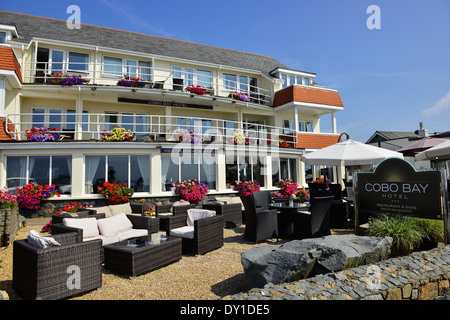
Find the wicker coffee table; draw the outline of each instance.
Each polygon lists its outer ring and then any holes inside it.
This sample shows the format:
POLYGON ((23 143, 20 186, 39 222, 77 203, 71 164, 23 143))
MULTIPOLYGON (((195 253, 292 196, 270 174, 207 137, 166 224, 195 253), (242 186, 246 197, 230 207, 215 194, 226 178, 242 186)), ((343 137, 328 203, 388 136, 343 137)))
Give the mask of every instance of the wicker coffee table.
POLYGON ((167 236, 159 234, 152 234, 146 237, 135 238, 104 246, 105 268, 116 272, 125 274, 134 277, 174 262, 182 258, 182 242, 181 238, 167 236))

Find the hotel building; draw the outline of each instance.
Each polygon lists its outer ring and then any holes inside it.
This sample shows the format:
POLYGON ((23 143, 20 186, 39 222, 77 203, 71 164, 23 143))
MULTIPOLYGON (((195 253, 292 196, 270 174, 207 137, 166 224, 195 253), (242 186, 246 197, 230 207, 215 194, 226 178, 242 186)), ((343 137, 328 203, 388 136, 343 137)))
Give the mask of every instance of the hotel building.
POLYGON ((68 29, 66 21, 0 11, 0 184, 13 190, 31 181, 41 184, 56 184, 62 196, 58 200, 85 200, 102 198, 95 189, 105 181, 126 182, 135 189, 134 199, 173 197, 172 182, 190 179, 197 179, 208 184, 211 195, 233 193, 234 180, 257 180, 264 189, 276 190, 276 180, 290 178, 303 187, 316 176, 319 168, 311 168, 300 161, 303 154, 336 143, 339 137, 336 127, 336 113, 343 110, 343 104, 338 91, 318 85, 315 73, 292 69, 271 57, 149 35, 84 24, 78 29, 68 29), (27 131, 34 127, 58 128, 60 135, 58 141, 27 141, 27 131), (104 141, 101 136, 115 127, 124 128, 134 133, 133 141, 104 141), (200 143, 179 143, 178 133, 190 129, 200 143), (77 84, 61 84, 60 74, 85 79, 77 84), (321 132, 321 118, 331 118, 331 132, 321 132), (187 90, 202 85, 201 95, 187 90), (246 138, 244 144, 234 143, 234 137, 246 138), (142 79, 134 86, 129 86, 132 77, 142 79))

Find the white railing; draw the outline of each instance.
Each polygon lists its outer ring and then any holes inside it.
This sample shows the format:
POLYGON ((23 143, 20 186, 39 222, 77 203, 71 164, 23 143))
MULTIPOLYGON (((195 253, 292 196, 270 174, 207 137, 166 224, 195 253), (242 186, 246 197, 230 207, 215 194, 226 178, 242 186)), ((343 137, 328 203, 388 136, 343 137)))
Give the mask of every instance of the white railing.
POLYGON ((185 91, 188 86, 197 85, 203 86, 207 94, 223 97, 229 97, 236 92, 244 94, 244 101, 267 105, 271 103, 271 91, 257 85, 260 80, 255 77, 243 74, 237 74, 235 79, 225 78, 221 75, 216 77, 212 76, 213 70, 203 70, 192 68, 167 69, 161 68, 156 68, 151 66, 116 64, 101 63, 49 62, 24 62, 23 71, 24 83, 31 84, 57 84, 61 79, 58 75, 71 76, 77 76, 85 80, 84 85, 113 86, 117 86, 119 80, 127 78, 140 78, 139 83, 145 88, 162 90, 185 91))
POLYGON ((190 129, 189 133, 203 143, 233 143, 249 145, 275 145, 284 140, 289 147, 293 148, 296 144, 297 135, 292 132, 288 134, 284 134, 283 128, 262 124, 219 119, 207 118, 134 114, 104 113, 100 114, 90 113, 62 113, 31 113, 9 114, 6 120, 8 124, 6 131, 12 135, 15 140, 27 140, 28 130, 34 127, 56 128, 62 139, 85 140, 102 140, 102 135, 116 127, 130 130, 135 135, 133 140, 138 141, 163 142, 179 142, 179 138, 190 129))

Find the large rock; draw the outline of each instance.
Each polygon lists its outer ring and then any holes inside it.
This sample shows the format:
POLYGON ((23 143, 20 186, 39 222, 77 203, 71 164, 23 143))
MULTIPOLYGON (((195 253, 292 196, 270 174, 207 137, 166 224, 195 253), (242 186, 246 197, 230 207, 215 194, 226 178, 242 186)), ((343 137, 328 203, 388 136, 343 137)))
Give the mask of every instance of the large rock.
POLYGON ((319 238, 313 238, 301 240, 294 240, 281 245, 265 245, 242 252, 241 259, 247 282, 252 287, 257 287, 261 288, 268 283, 278 284, 284 282, 289 282, 303 279, 320 274, 339 271, 344 269, 377 262, 388 259, 391 251, 392 238, 384 238, 350 235, 332 235, 319 238))

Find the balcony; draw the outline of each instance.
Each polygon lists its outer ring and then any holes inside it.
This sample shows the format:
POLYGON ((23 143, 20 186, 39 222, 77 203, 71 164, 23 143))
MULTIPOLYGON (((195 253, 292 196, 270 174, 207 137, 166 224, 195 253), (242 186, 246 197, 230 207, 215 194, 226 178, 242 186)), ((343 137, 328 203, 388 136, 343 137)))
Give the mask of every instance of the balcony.
POLYGON ((253 76, 236 75, 234 79, 224 75, 212 76, 217 71, 194 69, 196 68, 174 68, 168 69, 151 67, 149 62, 147 66, 141 65, 94 63, 77 63, 27 62, 22 69, 24 84, 58 85, 71 86, 71 82, 62 84, 60 75, 80 77, 77 85, 99 88, 106 87, 125 87, 134 92, 137 90, 149 92, 184 92, 191 95, 200 95, 225 98, 235 103, 254 104, 270 106, 272 102, 271 90, 258 86, 260 80, 253 76), (199 92, 189 91, 190 87, 194 90, 197 85, 203 88, 199 92), (140 79, 135 81, 132 79, 140 79))
POLYGON ((53 127, 57 129, 60 141, 101 141, 104 134, 114 128, 123 128, 134 133, 133 141, 145 143, 152 143, 163 144, 168 143, 191 142, 195 144, 237 145, 248 146, 277 147, 291 149, 298 145, 297 136, 294 132, 284 133, 284 128, 254 123, 208 118, 151 115, 137 114, 118 114, 104 113, 100 114, 90 113, 30 113, 10 114, 6 118, 5 132, 15 141, 27 141, 27 130, 33 127, 53 127))

